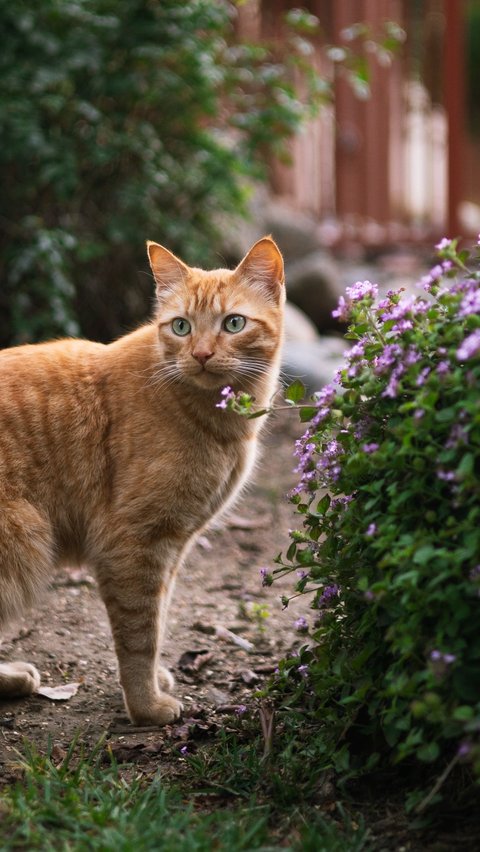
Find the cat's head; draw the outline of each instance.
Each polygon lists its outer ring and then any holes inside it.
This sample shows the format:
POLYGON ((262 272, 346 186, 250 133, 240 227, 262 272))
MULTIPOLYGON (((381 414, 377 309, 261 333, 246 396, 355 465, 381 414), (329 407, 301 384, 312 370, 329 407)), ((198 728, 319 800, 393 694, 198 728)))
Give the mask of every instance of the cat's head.
POLYGON ((277 363, 282 333, 283 307, 285 296, 283 259, 278 248, 271 238, 265 237, 253 246, 235 270, 220 269, 209 271, 189 267, 164 247, 149 241, 146 246, 157 289, 157 305, 156 320, 162 356, 161 370, 166 381, 182 380, 204 388, 215 388, 230 384, 242 387, 259 377, 270 372, 277 363))

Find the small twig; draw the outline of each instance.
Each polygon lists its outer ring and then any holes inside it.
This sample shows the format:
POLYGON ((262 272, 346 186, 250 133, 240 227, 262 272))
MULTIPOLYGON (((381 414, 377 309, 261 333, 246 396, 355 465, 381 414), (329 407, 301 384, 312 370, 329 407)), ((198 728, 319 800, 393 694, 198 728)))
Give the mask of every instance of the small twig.
POLYGON ((259 716, 261 724, 263 737, 264 737, 264 751, 262 760, 266 760, 269 756, 272 750, 274 726, 274 718, 275 714, 273 709, 262 702, 259 712, 259 716))
POLYGON ((452 759, 442 774, 438 778, 431 790, 418 806, 414 809, 417 814, 422 813, 439 790, 457 763, 460 757, 461 756, 457 753, 452 759))

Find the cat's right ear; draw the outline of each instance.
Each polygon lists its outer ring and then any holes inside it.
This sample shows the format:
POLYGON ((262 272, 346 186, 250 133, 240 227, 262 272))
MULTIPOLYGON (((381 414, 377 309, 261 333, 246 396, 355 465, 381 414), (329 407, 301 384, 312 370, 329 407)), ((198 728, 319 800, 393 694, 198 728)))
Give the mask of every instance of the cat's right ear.
POLYGON ((152 241, 147 241, 147 251, 150 264, 156 284, 157 296, 160 299, 177 286, 185 281, 188 274, 188 267, 171 252, 162 246, 152 241))

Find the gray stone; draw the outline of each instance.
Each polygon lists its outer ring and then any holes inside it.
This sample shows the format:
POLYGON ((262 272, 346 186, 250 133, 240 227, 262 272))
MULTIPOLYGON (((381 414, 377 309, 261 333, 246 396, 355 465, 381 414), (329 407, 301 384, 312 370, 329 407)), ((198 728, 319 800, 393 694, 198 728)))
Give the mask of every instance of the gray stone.
POLYGON ((339 325, 332 317, 332 311, 337 307, 340 295, 344 294, 344 288, 341 281, 338 266, 334 260, 324 251, 316 251, 287 266, 286 273, 287 290, 288 298, 308 315, 320 332, 334 329, 339 325))
POLYGON ((282 363, 283 378, 289 383, 299 377, 307 388, 309 395, 319 390, 326 384, 331 382, 337 370, 343 367, 345 360, 343 354, 348 347, 346 343, 341 337, 333 335, 329 336, 320 336, 315 340, 302 341, 286 339, 283 346, 282 363))
POLYGON ((285 340, 294 342, 296 341, 305 342, 318 340, 319 336, 315 325, 300 308, 288 301, 285 303, 284 328, 285 340))

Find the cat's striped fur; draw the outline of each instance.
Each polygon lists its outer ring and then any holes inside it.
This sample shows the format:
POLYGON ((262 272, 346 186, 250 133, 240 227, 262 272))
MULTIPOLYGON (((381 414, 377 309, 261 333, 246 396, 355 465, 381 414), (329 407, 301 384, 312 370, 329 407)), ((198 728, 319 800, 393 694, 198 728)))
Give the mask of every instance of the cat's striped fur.
MULTIPOLYGON (((247 420, 217 407, 222 386, 253 393, 259 406, 267 404, 276 387, 279 366, 284 295, 282 258, 273 240, 267 237, 255 244, 236 270, 205 271, 188 267, 155 242, 147 245, 157 289, 157 310, 152 322, 107 346, 80 340, 68 340, 4 350, 0 359, 0 624, 35 602, 59 563, 81 562, 93 567, 111 624, 129 718, 138 724, 165 724, 179 715, 182 705, 169 693, 174 681, 158 660, 175 576, 195 537, 238 493, 253 467, 261 419, 247 420), (244 329, 229 334, 223 324, 230 314, 247 318, 244 329), (171 327, 177 317, 189 320, 191 332, 181 337, 171 327)), ((0 663, 0 696, 26 695, 38 687, 39 673, 27 663, 0 663)))

